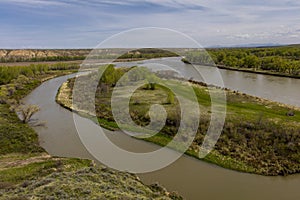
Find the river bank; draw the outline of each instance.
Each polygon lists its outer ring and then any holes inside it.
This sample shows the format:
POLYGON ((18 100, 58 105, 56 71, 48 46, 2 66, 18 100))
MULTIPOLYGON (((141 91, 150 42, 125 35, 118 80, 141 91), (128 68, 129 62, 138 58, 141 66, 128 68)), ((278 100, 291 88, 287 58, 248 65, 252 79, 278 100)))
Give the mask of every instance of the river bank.
MULTIPOLYGON (((175 193, 169 192, 165 189, 157 184, 147 186, 142 183, 136 175, 124 172, 119 172, 110 169, 102 165, 96 165, 93 161, 84 159, 57 157, 51 157, 40 145, 37 133, 27 124, 23 123, 9 105, 3 102, 0 106, 0 193, 0 199, 20 199, 41 198, 45 199, 49 198, 53 199, 86 198, 118 198, 121 196, 125 198, 142 198, 165 199, 181 199, 181 197, 175 193)), ((27 80, 22 87, 15 90, 8 102, 19 101, 33 90, 44 82, 59 76, 74 73, 75 71, 66 70, 62 71, 48 72, 27 80)), ((6 85, 1 86, 6 88, 6 85)))
POLYGON ((277 72, 268 71, 262 70, 256 70, 245 68, 237 68, 225 66, 219 65, 216 66, 220 69, 225 69, 227 70, 238 71, 252 73, 257 74, 270 75, 274 76, 283 77, 291 78, 300 79, 300 75, 295 75, 285 74, 277 72))

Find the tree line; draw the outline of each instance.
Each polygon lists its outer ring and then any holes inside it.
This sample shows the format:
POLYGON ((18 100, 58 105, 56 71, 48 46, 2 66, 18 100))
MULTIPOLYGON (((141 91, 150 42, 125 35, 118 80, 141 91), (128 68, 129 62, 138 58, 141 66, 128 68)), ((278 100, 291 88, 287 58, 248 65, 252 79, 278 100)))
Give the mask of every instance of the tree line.
POLYGON ((71 63, 57 63, 53 64, 32 64, 29 66, 0 66, 0 85, 7 84, 11 82, 12 80, 16 79, 21 75, 25 76, 26 77, 34 77, 32 76, 43 74, 49 72, 47 71, 63 70, 67 70, 78 69, 79 65, 71 63))
POLYGON ((0 60, 1 63, 14 62, 36 62, 53 61, 68 61, 79 60, 83 60, 87 57, 85 56, 48 56, 46 57, 35 57, 31 58, 21 57, 1 57, 0 60))
POLYGON ((237 68, 244 68, 256 70, 262 70, 276 72, 284 74, 295 75, 300 75, 300 47, 298 44, 293 46, 276 47, 262 48, 229 48, 209 49, 206 51, 201 50, 188 52, 185 56, 184 62, 196 63, 199 64, 212 65, 216 64, 217 65, 230 67, 237 68))
POLYGON ((142 48, 144 49, 139 49, 130 51, 120 56, 118 59, 147 59, 156 58, 167 57, 171 57, 178 56, 176 53, 162 49, 150 48, 142 48))

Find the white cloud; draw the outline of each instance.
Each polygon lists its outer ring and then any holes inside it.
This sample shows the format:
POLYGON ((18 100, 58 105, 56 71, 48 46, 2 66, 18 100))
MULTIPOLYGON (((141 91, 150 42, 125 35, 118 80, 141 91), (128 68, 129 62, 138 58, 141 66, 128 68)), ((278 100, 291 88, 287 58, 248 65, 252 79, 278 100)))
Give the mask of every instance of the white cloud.
POLYGON ((242 39, 249 39, 251 37, 250 34, 246 33, 247 34, 239 34, 233 35, 233 38, 242 39))

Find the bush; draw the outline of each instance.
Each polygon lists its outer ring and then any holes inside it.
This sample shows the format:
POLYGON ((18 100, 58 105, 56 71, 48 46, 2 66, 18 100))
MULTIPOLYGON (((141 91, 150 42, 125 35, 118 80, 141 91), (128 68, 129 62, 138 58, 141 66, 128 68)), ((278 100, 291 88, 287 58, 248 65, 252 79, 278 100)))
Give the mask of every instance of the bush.
POLYGON ((41 109, 36 105, 24 105, 26 106, 21 106, 17 109, 21 116, 23 124, 24 123, 28 123, 33 115, 39 111, 41 109))

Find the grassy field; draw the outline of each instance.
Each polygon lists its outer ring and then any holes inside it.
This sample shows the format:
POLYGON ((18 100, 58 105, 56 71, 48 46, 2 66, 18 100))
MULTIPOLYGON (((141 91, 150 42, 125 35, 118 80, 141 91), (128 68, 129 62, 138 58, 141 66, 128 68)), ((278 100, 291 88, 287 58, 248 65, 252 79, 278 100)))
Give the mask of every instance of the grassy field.
POLYGON ((13 105, 8 104, 17 102, 45 80, 58 76, 75 72, 72 70, 57 70, 55 71, 49 71, 27 77, 21 88, 18 84, 20 80, 25 77, 20 76, 15 80, 9 81, 7 85, 1 85, 2 95, 2 101, 0 105, 0 199, 6 200, 10 199, 94 199, 182 199, 179 195, 173 192, 168 192, 162 187, 157 184, 147 186, 142 183, 136 175, 128 173, 113 170, 101 165, 95 165, 93 161, 71 158, 62 158, 50 156, 38 143, 38 136, 30 126, 19 119, 13 109, 13 105), (7 87, 14 87, 13 93, 7 93, 7 87))
MULTIPOLYGON (((299 109, 251 96, 231 91, 226 90, 227 100, 227 108, 226 119, 222 134, 217 143, 214 150, 204 160, 218 165, 223 167, 240 171, 265 175, 286 175, 300 172, 300 113, 299 109)), ((162 104, 167 112, 167 117, 166 124, 160 132, 160 133, 145 140, 164 146, 174 137, 178 129, 178 115, 180 107, 176 98, 172 103, 168 102, 169 91, 163 87, 159 86, 152 90, 145 86, 141 87, 131 96, 129 107, 130 115, 134 122, 141 126, 147 126, 150 122, 149 109, 152 104, 162 104)), ((199 147, 202 143, 209 126, 211 113, 210 108, 211 102, 207 87, 193 82, 192 86, 198 100, 200 106, 201 112, 199 127, 193 143, 186 153, 194 157, 198 157, 199 147)), ((101 126, 115 130, 118 128, 112 115, 110 98, 114 87, 110 87, 109 91, 105 92, 100 92, 97 90, 95 103, 97 116, 101 126)), ((61 89, 57 99, 60 104, 73 109, 71 98, 74 79, 70 79, 61 89)), ((76 105, 76 109, 81 107, 80 111, 84 112, 85 105, 76 105)), ((183 97, 189 98, 189 94, 181 89, 183 97)), ((138 130, 131 127, 124 127, 128 130, 136 132, 138 130)), ((87 96, 84 90, 80 90, 83 96, 87 96)), ((92 75, 90 75, 87 79, 91 79, 92 75)))

